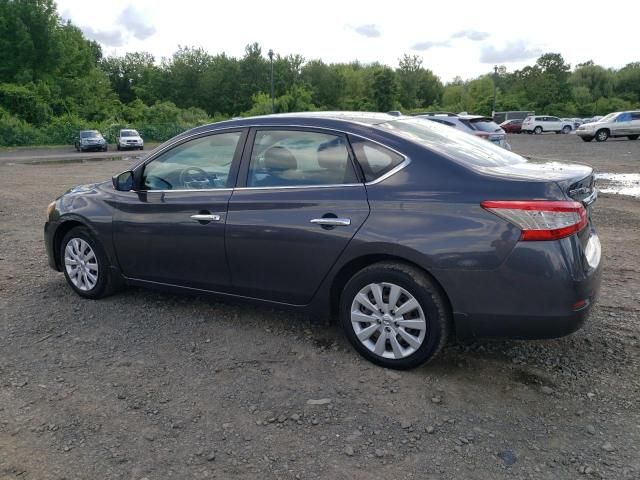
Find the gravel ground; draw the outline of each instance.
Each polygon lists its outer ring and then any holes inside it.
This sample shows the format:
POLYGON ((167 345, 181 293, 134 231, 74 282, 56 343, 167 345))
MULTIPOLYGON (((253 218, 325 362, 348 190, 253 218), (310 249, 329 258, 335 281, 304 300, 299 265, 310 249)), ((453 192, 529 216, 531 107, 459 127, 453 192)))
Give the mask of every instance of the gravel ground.
MULTIPOLYGON (((45 205, 69 186, 107 177, 126 168, 125 160, 104 162, 0 166, 0 479, 160 479, 175 478, 488 479, 640 478, 640 307, 640 201, 604 194, 595 205, 594 218, 601 235, 605 267, 600 301, 585 328, 568 337, 543 342, 483 341, 467 344, 453 342, 435 362, 410 372, 385 371, 370 364, 354 353, 335 326, 316 325, 303 316, 277 310, 131 288, 102 301, 81 300, 66 287, 63 276, 47 268, 42 239, 45 205)), ((638 172, 640 142, 617 141, 585 144, 573 136, 515 136, 511 138, 515 151, 546 158, 568 158, 594 164, 601 171, 638 172)))

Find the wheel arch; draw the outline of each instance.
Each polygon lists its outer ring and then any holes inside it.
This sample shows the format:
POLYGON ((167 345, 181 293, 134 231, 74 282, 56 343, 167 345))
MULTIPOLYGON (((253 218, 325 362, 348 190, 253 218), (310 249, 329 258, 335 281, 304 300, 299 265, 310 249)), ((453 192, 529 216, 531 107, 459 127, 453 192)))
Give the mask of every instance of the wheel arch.
POLYGON ((74 228, 79 227, 84 227, 88 229, 93 233, 94 232, 90 225, 75 217, 63 220, 56 229, 53 238, 53 250, 55 262, 57 269, 61 271, 61 263, 60 252, 62 240, 67 233, 74 228))
MULTIPOLYGON (((336 318, 337 313, 340 300, 340 295, 346 284, 357 272, 373 264, 381 262, 394 262, 410 266, 419 270, 425 274, 434 284, 438 289, 444 300, 446 306, 451 314, 453 311, 451 301, 441 282, 429 271, 414 261, 401 256, 390 254, 376 253, 378 254, 366 254, 353 259, 344 264, 333 277, 330 289, 330 298, 331 318, 336 318)), ((452 335, 455 335, 455 324, 451 315, 452 320, 450 326, 452 335)))

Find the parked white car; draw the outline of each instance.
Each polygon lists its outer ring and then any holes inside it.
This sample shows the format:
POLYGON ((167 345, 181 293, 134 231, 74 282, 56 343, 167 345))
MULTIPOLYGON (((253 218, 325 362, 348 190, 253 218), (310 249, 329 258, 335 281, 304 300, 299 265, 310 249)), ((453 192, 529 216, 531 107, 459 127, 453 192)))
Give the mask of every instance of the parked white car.
POLYGON ((116 138, 116 142, 117 150, 130 149, 137 149, 144 150, 144 141, 136 130, 132 129, 121 129, 118 134, 116 138))
POLYGON ((599 142, 604 142, 610 137, 626 137, 630 140, 637 140, 640 136, 640 111, 628 111, 624 112, 615 112, 607 115, 596 122, 586 123, 580 126, 576 132, 585 142, 591 142, 594 138, 599 142))
POLYGON ((530 116, 525 118, 522 124, 522 132, 538 134, 541 134, 545 132, 565 133, 570 133, 574 127, 572 121, 565 121, 557 117, 551 116, 530 116))

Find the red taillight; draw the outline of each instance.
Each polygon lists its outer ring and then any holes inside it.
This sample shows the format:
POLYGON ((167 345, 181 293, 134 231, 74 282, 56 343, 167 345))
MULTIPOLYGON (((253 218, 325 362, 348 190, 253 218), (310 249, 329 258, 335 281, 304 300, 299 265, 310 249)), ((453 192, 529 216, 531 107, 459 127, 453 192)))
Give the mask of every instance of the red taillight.
POLYGON ((587 213, 582 203, 571 201, 548 201, 533 200, 529 201, 485 201, 481 203, 482 207, 522 229, 521 240, 526 241, 539 241, 560 239, 571 235, 583 229, 588 224, 587 213))

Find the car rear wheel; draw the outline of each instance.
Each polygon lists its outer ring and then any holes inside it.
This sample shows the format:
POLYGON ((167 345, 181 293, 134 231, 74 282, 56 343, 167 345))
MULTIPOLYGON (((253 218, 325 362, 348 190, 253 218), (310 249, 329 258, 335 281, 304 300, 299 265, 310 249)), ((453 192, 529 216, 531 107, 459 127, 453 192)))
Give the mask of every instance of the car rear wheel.
POLYGON ((601 129, 596 132, 595 138, 597 142, 602 142, 606 141, 609 137, 609 132, 605 129, 601 129))
POLYGON ((537 135, 541 134, 543 130, 542 127, 538 126, 534 128, 534 133, 537 135))
POLYGON ((637 140, 640 136, 640 135, 629 135, 628 138, 630 140, 637 140))
POLYGON ((572 130, 570 126, 566 125, 562 128, 562 133, 565 134, 569 134, 571 131, 572 130))
POLYGON ((85 298, 96 299, 104 297, 112 293, 115 289, 115 280, 111 272, 109 262, 101 246, 94 238, 88 229, 84 227, 77 227, 70 230, 64 237, 61 243, 60 256, 63 272, 68 283, 77 294, 85 298))
POLYGON ((340 322, 349 341, 360 354, 375 364, 394 369, 406 369, 415 367, 435 357, 446 343, 450 329, 451 315, 440 290, 426 274, 417 268, 399 263, 382 262, 367 267, 354 275, 344 288, 340 301, 340 322))

